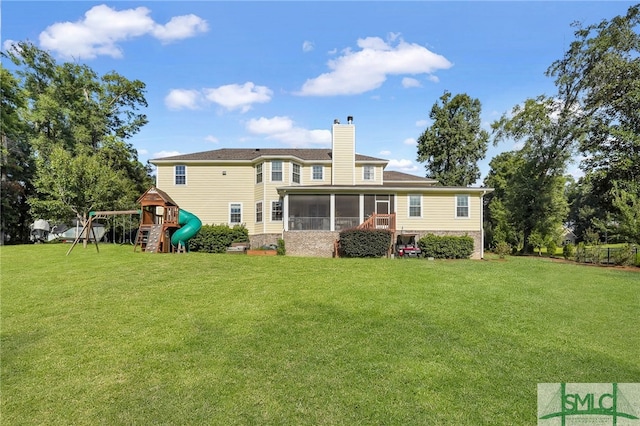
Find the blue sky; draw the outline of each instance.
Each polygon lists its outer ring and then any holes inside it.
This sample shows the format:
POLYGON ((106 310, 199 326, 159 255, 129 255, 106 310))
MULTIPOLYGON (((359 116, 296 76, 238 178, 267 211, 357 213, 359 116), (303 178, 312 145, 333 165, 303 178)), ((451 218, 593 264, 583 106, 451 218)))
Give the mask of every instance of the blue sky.
MULTIPOLYGON (((635 2, 460 2, 276 2, 168 1, 140 2, 42 1, 2 1, 2 33, 3 51, 13 41, 30 40, 59 59, 85 63, 101 74, 114 70, 129 79, 138 79, 146 83, 149 124, 131 140, 143 163, 152 158, 224 148, 283 147, 330 147, 330 128, 335 118, 345 122, 348 115, 355 117, 357 153, 391 160, 386 168, 424 176, 424 166, 417 162, 416 140, 429 124, 429 111, 446 89, 453 94, 465 93, 481 101, 483 126, 489 131, 490 123, 527 98, 554 93, 553 81, 543 73, 554 60, 561 58, 573 37, 572 21, 590 24, 622 14, 635 2)), ((508 142, 490 148, 480 165, 484 178, 491 157, 515 146, 508 142)))

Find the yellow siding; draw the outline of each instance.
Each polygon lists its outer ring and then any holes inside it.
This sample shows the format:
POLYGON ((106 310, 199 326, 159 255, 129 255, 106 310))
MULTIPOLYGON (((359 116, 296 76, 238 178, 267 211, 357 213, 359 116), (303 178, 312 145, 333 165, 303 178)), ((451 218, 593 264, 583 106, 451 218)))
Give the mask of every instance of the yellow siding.
POLYGON ((332 157, 333 168, 332 183, 335 185, 353 185, 355 182, 354 170, 355 160, 355 126, 351 125, 343 125, 337 124, 333 126, 332 157))
POLYGON ((383 185, 383 168, 381 165, 365 164, 359 164, 355 166, 355 179, 356 185, 383 185), (374 166, 374 180, 372 181, 363 179, 364 173, 364 166, 374 166))
POLYGON ((302 172, 301 185, 323 185, 330 184, 331 180, 332 169, 330 164, 314 164, 316 165, 321 165, 323 168, 323 180, 313 180, 313 164, 307 164, 302 167, 302 172))
POLYGON ((466 193, 462 192, 442 193, 430 193, 422 194, 422 218, 410 218, 408 213, 409 207, 409 200, 408 195, 417 193, 404 192, 397 195, 397 201, 396 220, 398 229, 425 230, 468 231, 476 231, 481 229, 481 199, 479 194, 469 194, 469 206, 470 218, 456 218, 456 195, 462 195, 466 193))
POLYGON ((255 185, 255 169, 250 165, 234 166, 186 165, 187 185, 174 185, 174 167, 161 165, 157 169, 157 187, 165 192, 177 203, 180 208, 188 211, 199 217, 203 224, 220 224, 229 222, 229 203, 242 203, 242 221, 248 225, 255 223, 255 200, 253 191, 246 191, 255 185))
POLYGON ((277 187, 290 185, 291 173, 291 166, 289 161, 283 161, 283 181, 279 182, 280 181, 271 182, 271 174, 269 174, 269 179, 264 182, 264 187, 263 194, 265 215, 264 213, 264 221, 260 228, 260 232, 255 233, 277 233, 282 232, 284 228, 283 221, 272 221, 271 208, 272 201, 279 201, 279 196, 276 189, 277 187))

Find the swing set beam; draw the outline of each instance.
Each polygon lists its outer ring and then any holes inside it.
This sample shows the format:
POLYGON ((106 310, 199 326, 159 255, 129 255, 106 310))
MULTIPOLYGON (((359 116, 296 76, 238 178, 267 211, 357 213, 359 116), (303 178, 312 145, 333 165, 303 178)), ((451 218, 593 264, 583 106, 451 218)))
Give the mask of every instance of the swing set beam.
POLYGON ((90 238, 89 233, 93 234, 93 237, 97 252, 99 253, 98 243, 93 226, 93 221, 99 219, 106 219, 110 216, 123 215, 141 214, 141 210, 123 210, 121 211, 91 211, 89 214, 89 220, 86 221, 80 233, 76 237, 72 245, 69 249, 66 255, 68 256, 80 240, 86 233, 87 237, 84 241, 84 245, 86 248, 87 242, 90 238))

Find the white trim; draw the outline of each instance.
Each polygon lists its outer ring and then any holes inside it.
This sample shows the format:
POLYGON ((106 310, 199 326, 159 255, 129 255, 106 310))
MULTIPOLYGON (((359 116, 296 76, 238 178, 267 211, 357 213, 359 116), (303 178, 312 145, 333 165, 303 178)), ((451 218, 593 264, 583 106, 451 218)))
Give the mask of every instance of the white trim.
POLYGON ((175 164, 173 168, 173 186, 187 186, 187 181, 188 183, 187 176, 187 166, 184 164, 175 164), (177 173, 177 167, 184 167, 184 183, 180 184, 176 183, 177 173))
POLYGON ((244 211, 242 202, 229 202, 228 205, 228 223, 231 225, 236 224, 240 224, 244 223, 243 218, 243 213, 244 211), (239 205, 240 207, 240 221, 238 222, 232 222, 231 217, 231 206, 233 205, 239 205))
POLYGON ((375 182, 376 180, 376 167, 370 164, 366 164, 362 166, 362 180, 365 182, 375 182), (370 167, 372 171, 372 178, 370 179, 366 179, 365 174, 366 169, 370 167))
POLYGON ((285 217, 284 212, 284 201, 280 199, 276 199, 278 200, 270 200, 269 207, 270 207, 269 214, 269 222, 275 223, 279 223, 284 222, 285 217), (274 220, 273 217, 273 203, 277 203, 275 202, 281 202, 282 218, 281 220, 274 220))
POLYGON ((265 182, 265 171, 266 167, 265 166, 265 162, 260 162, 262 163, 257 163, 254 168, 255 172, 255 184, 258 185, 262 184, 262 186, 265 182), (258 167, 260 167, 260 169, 261 181, 259 182, 257 181, 258 175, 258 167))
POLYGON ((423 198, 422 194, 417 194, 413 193, 415 194, 407 194, 407 218, 410 219, 422 219, 424 215, 423 216, 424 209, 423 202, 423 198), (418 216, 412 216, 411 213, 411 197, 419 197, 419 201, 420 215, 418 216))
POLYGON ((290 165, 290 180, 292 185, 299 185, 303 184, 302 173, 302 169, 303 169, 301 164, 296 162, 291 162, 290 165), (294 167, 298 165, 298 176, 299 182, 295 182, 294 179, 294 167))
POLYGON ((280 182, 284 183, 284 161, 278 159, 274 159, 274 160, 269 161, 270 168, 269 172, 270 182, 280 182), (281 165, 280 174, 281 172, 281 179, 279 180, 273 180, 273 175, 274 171, 273 166, 274 162, 279 162, 281 165))
POLYGON ((454 204, 455 208, 454 211, 454 215, 455 219, 467 220, 471 219, 471 198, 470 194, 455 194, 454 199, 454 204), (463 196, 467 198, 467 216, 458 216, 458 197, 460 197, 463 196))
POLYGON ((289 208, 288 206, 289 202, 289 198, 288 194, 285 194, 282 201, 283 205, 283 230, 285 231, 289 231, 289 208))
POLYGON ((265 222, 264 217, 264 204, 263 200, 260 200, 255 202, 255 206, 254 215, 258 216, 257 215, 257 207, 260 203, 261 204, 261 208, 262 220, 258 221, 256 216, 255 221, 256 224, 260 224, 265 222))
POLYGON ((324 165, 318 164, 313 164, 311 165, 310 174, 310 180, 313 181, 317 182, 324 181, 324 177, 325 173, 324 169, 325 169, 324 165), (322 175, 320 179, 316 179, 314 176, 314 167, 319 167, 320 169, 321 175, 322 175))

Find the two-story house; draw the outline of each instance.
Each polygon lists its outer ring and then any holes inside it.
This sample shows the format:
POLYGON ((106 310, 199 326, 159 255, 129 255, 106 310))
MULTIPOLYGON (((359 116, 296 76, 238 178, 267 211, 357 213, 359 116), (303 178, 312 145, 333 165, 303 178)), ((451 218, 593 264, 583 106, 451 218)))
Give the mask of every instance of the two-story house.
POLYGON ((313 256, 331 256, 340 231, 369 222, 371 226, 389 228, 397 234, 410 233, 420 236, 430 233, 438 235, 468 235, 474 239, 474 258, 483 258, 483 197, 491 188, 443 187, 434 180, 394 171, 385 171, 388 160, 357 154, 355 147, 355 126, 350 116, 344 125, 335 120, 332 129, 332 149, 222 149, 150 160, 157 168, 157 187, 166 192, 180 207, 197 215, 204 224, 244 224, 248 230, 252 247, 276 243, 279 238, 284 239, 288 255, 313 256))

